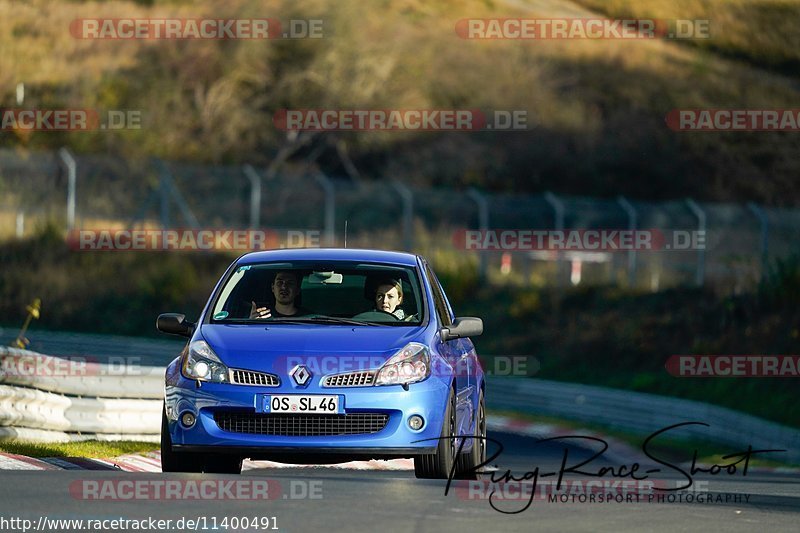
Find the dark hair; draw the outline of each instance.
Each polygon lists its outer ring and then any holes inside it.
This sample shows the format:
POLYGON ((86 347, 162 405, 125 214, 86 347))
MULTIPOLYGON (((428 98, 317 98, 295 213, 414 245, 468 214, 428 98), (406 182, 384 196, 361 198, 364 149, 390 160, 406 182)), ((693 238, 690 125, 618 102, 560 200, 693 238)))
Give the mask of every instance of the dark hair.
POLYGON ((385 285, 390 286, 397 289, 398 294, 399 298, 403 298, 403 293, 402 284, 399 280, 395 279, 387 278, 379 281, 375 286, 375 294, 373 298, 377 296, 377 291, 379 287, 385 285))

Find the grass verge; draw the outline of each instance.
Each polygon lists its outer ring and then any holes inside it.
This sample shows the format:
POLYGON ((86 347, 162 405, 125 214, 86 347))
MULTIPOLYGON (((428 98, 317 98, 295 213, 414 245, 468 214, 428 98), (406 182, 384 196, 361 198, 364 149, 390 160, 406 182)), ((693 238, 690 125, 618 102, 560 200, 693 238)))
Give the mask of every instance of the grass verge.
POLYGON ((18 441, 8 442, 0 442, 0 452, 39 458, 46 457, 74 457, 97 458, 111 458, 129 454, 145 453, 159 450, 159 443, 132 441, 125 441, 111 442, 90 440, 86 441, 65 443, 47 443, 18 441))

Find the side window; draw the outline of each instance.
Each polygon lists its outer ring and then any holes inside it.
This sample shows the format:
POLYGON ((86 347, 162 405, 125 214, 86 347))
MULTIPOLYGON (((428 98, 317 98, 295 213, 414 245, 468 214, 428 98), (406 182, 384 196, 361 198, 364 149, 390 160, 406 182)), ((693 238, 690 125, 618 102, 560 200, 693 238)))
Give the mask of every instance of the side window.
POLYGON ((425 267, 427 276, 431 285, 434 299, 434 304, 440 323, 444 326, 448 326, 452 324, 451 316, 447 307, 441 287, 435 275, 429 265, 426 264, 425 267))
POLYGON ((447 297, 441 284, 438 279, 434 273, 434 277, 443 301, 449 318, 449 322, 451 323, 455 317, 452 307, 447 297))

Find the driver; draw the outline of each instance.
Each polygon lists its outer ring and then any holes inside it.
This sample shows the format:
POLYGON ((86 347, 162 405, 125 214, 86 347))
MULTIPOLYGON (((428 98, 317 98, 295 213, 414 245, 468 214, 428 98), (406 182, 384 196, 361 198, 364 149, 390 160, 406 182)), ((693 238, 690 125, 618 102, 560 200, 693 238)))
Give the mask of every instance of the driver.
POLYGON ((403 300, 402 284, 399 280, 391 279, 386 279, 379 282, 377 287, 375 296, 376 310, 390 313, 400 320, 405 319, 405 313, 399 306, 403 300))
POLYGON ((251 301, 250 319, 257 319, 277 317, 285 317, 299 315, 308 314, 308 311, 298 306, 296 301, 300 293, 300 276, 295 271, 279 271, 276 275, 271 285, 271 289, 275 304, 272 310, 266 306, 258 306, 255 301, 251 301))

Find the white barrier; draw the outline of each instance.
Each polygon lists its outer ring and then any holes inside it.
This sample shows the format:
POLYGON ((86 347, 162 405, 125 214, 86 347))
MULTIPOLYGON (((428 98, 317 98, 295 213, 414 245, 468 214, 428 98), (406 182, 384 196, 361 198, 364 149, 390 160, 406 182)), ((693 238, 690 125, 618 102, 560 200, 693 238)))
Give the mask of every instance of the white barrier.
POLYGON ((31 440, 47 442, 61 442, 92 439, 105 440, 157 440, 160 428, 165 369, 157 367, 123 367, 86 362, 80 359, 57 358, 24 350, 0 347, 0 440, 31 440))
POLYGON ((164 389, 164 368, 134 365, 129 366, 100 364, 88 361, 82 358, 60 358, 14 348, 0 347, 0 382, 10 385, 18 385, 67 395, 116 398, 162 399, 164 389))
POLYGON ((623 390, 537 379, 506 377, 488 377, 487 382, 487 403, 489 408, 526 412, 596 424, 644 436, 671 425, 691 421, 706 423, 709 427, 696 425, 683 427, 670 432, 669 436, 704 440, 738 447, 734 451, 744 450, 750 444, 756 449, 786 449, 779 459, 800 462, 800 430, 771 422, 733 410, 701 402, 623 390))

